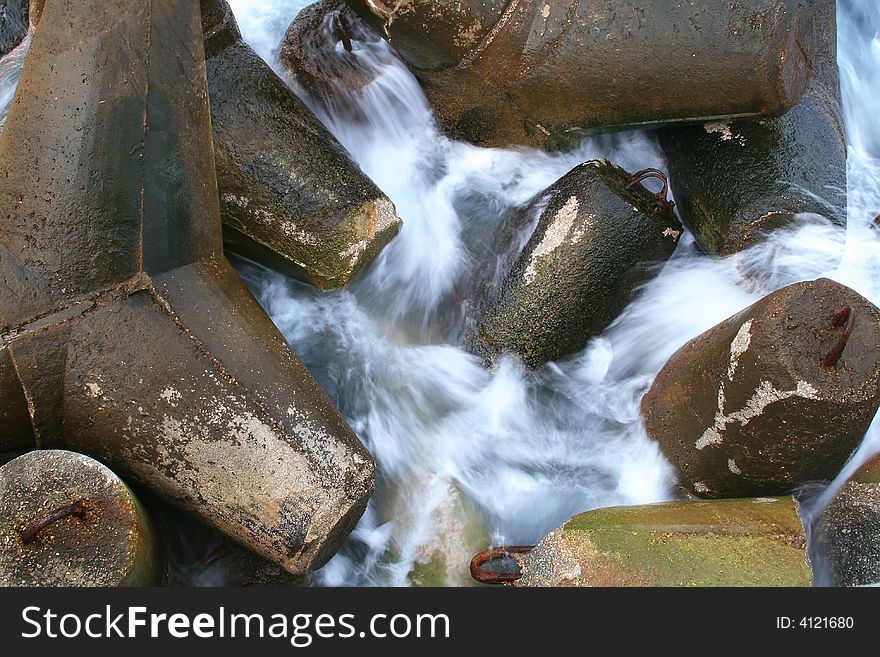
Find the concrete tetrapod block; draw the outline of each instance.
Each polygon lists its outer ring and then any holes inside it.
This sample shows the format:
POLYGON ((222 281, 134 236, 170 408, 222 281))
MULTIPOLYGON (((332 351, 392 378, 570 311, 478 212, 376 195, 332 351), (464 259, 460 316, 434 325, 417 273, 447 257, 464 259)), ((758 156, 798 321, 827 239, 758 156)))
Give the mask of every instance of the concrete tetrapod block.
POLYGON ((379 32, 386 35, 419 80, 447 135, 487 146, 519 144, 548 148, 564 148, 579 140, 586 131, 731 117, 780 115, 796 104, 806 89, 813 52, 811 9, 799 0, 747 0, 696 4, 653 0, 569 0, 551 3, 544 0, 476 1, 440 3, 424 0, 391 3, 374 0, 345 0, 379 32))
POLYGON ((499 289, 492 285, 476 303, 477 325, 471 349, 491 360, 505 351, 515 353, 533 368, 583 349, 589 338, 602 332, 628 304, 636 286, 654 275, 657 264, 672 255, 683 229, 670 207, 659 203, 656 196, 637 183, 630 186, 631 175, 603 159, 583 163, 561 178, 520 211, 512 223, 524 227, 537 216, 538 224, 524 249, 509 268, 499 289))
POLYGON ((880 584, 880 483, 860 483, 856 481, 848 481, 833 499, 813 526, 812 542, 814 550, 821 556, 827 581, 822 583, 834 586, 854 586, 880 584))
POLYGON ((785 286, 689 342, 670 358, 641 402, 647 433, 658 441, 662 452, 678 470, 681 484, 697 495, 711 497, 740 497, 786 493, 809 482, 833 479, 861 442, 880 404, 880 310, 849 288, 826 279, 785 286))
POLYGON ((28 10, 28 0, 3 0, 0 4, 0 57, 5 55, 19 45, 26 35, 29 29, 28 10))
POLYGON ((681 502, 599 509, 578 515, 540 541, 527 555, 517 556, 523 575, 514 585, 528 587, 578 586, 585 587, 632 586, 708 587, 714 586, 810 586, 811 570, 807 559, 805 531, 794 498, 787 497, 681 502))
POLYGON ((351 159, 347 152, 261 58, 242 41, 238 27, 226 0, 201 0, 212 124, 222 219, 228 248, 324 289, 341 287, 369 264, 396 235, 402 225, 391 202, 351 159))
POLYGON ((822 584, 837 586, 854 586, 880 584, 880 454, 862 465, 829 504, 813 525, 812 546, 823 564, 822 584))
POLYGON ((710 254, 725 256, 740 251, 754 244, 770 231, 789 224, 797 213, 820 214, 839 226, 846 226, 847 188, 846 168, 847 150, 843 127, 836 55, 836 29, 835 0, 812 0, 817 44, 809 86, 801 102, 784 116, 759 120, 745 120, 661 129, 658 134, 668 161, 680 213, 702 248, 710 254))
POLYGON ((160 561, 151 525, 141 505, 129 488, 106 466, 84 455, 62 450, 39 450, 24 455, 0 466, 0 586, 149 586, 158 584, 160 561))
POLYGON ((373 488, 373 460, 223 257, 199 6, 172 0, 87 0, 46 4, 0 144, 0 409, 11 421, 0 424, 0 452, 30 446, 64 447, 95 456, 125 477, 148 488, 293 573, 301 575, 323 564, 338 548, 361 515, 373 488), (22 399, 30 427, 22 422, 22 399))

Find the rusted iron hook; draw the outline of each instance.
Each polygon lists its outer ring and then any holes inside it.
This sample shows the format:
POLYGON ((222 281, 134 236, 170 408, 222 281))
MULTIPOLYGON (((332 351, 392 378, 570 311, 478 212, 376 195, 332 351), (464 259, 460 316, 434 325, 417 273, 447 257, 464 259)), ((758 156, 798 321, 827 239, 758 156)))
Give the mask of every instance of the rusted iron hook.
POLYGON ((24 544, 30 544, 35 540, 38 534, 50 525, 57 521, 67 517, 73 516, 79 518, 83 518, 86 513, 86 506, 84 500, 78 500, 76 502, 62 506, 50 512, 40 519, 33 523, 21 532, 21 539, 24 544))
POLYGON ((479 582, 489 584, 500 584, 511 583, 523 577, 521 572, 511 573, 498 573, 485 570, 481 567, 486 563, 502 559, 511 558, 513 554, 529 553, 535 546, 500 546, 486 550, 473 557, 470 564, 470 571, 472 578, 479 582))
POLYGON ((654 178, 660 180, 663 185, 661 191, 655 195, 656 200, 654 207, 654 212, 660 214, 672 212, 675 205, 673 201, 667 200, 669 186, 667 177, 663 172, 655 168, 648 168, 637 172, 630 177, 626 188, 628 189, 637 183, 650 178, 654 178))
POLYGON ((823 367, 832 368, 836 366, 845 348, 852 333, 854 326, 856 312, 852 306, 847 306, 837 313, 832 320, 834 327, 840 327, 845 325, 844 333, 830 351, 822 358, 821 363, 823 367))

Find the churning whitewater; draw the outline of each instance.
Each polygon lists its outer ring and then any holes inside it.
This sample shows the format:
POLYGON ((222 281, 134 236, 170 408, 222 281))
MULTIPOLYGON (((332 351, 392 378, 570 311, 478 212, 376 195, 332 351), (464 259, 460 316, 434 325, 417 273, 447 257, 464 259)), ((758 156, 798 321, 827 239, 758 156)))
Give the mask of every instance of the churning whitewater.
MULTIPOLYGON (((574 151, 552 155, 532 150, 483 149, 442 137, 417 82, 381 39, 353 40, 353 53, 377 78, 342 104, 358 108, 358 120, 299 94, 395 205, 404 225, 399 235, 348 289, 325 293, 237 259, 238 269, 296 351, 377 460, 377 490, 364 517, 342 551, 312 579, 319 585, 467 584, 469 557, 491 544, 532 544, 575 514, 597 507, 654 502, 674 498, 672 469, 644 433, 638 403, 663 365, 684 343, 777 288, 823 275, 850 286, 876 304, 880 303, 880 232, 872 220, 880 211, 880 100, 875 93, 880 83, 880 6, 872 0, 846 0, 838 3, 839 60, 848 146, 848 228, 844 231, 813 215, 744 253, 721 260, 703 255, 687 234, 659 275, 641 289, 623 314, 578 355, 533 372, 510 358, 490 372, 459 343, 469 312, 464 291, 476 271, 487 266, 488 238, 512 209, 520 207, 579 163, 603 156, 632 172, 652 166, 666 171, 664 157, 651 132, 635 131, 585 139, 574 151)), ((285 30, 308 1, 229 0, 246 41, 284 77, 277 53, 285 30)), ((11 99, 28 41, 0 61, 0 124, 11 99)), ((880 429, 876 418, 861 449, 839 479, 808 506, 808 512, 821 507, 849 472, 880 446, 880 429)))

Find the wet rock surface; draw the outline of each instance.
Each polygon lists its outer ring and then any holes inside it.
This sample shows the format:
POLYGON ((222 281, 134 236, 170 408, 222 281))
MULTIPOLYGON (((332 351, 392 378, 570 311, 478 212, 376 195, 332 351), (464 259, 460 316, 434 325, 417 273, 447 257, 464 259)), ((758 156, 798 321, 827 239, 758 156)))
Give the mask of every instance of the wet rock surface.
POLYGON ((811 63, 812 75, 804 98, 785 115, 777 118, 708 123, 694 126, 665 128, 659 131, 659 138, 667 157, 680 213, 702 248, 710 254, 729 255, 753 245, 769 232, 790 224, 798 213, 818 214, 841 226, 846 226, 846 141, 843 128, 836 56, 835 0, 819 0, 813 4, 815 14, 816 54, 811 63))
MULTIPOLYGON (((358 123, 368 121, 373 117, 365 116, 353 97, 376 79, 376 69, 365 60, 360 51, 360 44, 376 43, 380 38, 355 13, 340 0, 325 0, 308 6, 299 13, 288 29, 281 43, 279 58, 287 73, 311 99, 329 115, 358 123)), ((386 53, 387 63, 391 64, 392 54, 386 53)))
POLYGON ((499 288, 489 284, 478 304, 476 334, 471 340, 473 350, 491 360, 503 352, 515 353, 532 368, 582 350, 589 338, 599 334, 613 321, 631 299, 634 289, 659 271, 659 264, 673 253, 683 229, 669 206, 658 206, 658 198, 637 182, 628 188, 631 175, 603 159, 580 164, 537 197, 514 218, 511 225, 526 226, 537 219, 537 225, 522 253, 515 258, 499 288))
POLYGON ((354 163, 343 148, 260 57, 242 41, 235 19, 225 0, 201 0, 218 186, 226 247, 324 289, 344 286, 355 274, 369 264, 400 230, 401 222, 392 203, 354 163))
POLYGON ((813 51, 811 10, 795 0, 752 0, 734 3, 705 3, 699 6, 655 0, 601 0, 482 2, 433 3, 426 0, 399 3, 348 0, 348 4, 389 40, 417 77, 448 136, 491 147, 519 144, 555 149, 579 142, 585 131, 725 117, 780 115, 797 103, 807 84, 813 51))
POLYGON ((7 462, 0 470, 0 586, 37 586, 44 587, 151 586, 159 583, 160 560, 151 525, 142 507, 129 488, 107 467, 86 456, 62 450, 42 450, 29 453, 7 462), (59 517, 34 534, 39 522, 52 517, 54 511, 59 517), (57 512, 77 503, 80 507, 73 513, 62 515, 57 512))
POLYGON ((824 278, 782 288, 686 344, 669 360, 642 401, 642 414, 649 435, 659 442, 661 450, 679 472, 681 484, 695 494, 708 497, 738 497, 787 493, 803 483, 833 479, 861 442, 880 405, 880 310, 849 288, 824 278), (848 319, 854 318, 847 341, 848 319), (840 311, 851 307, 852 315, 840 311))
POLYGON ((28 8, 29 0, 4 0, 0 5, 0 58, 18 46, 25 37, 29 29, 28 8))
POLYGON ((511 3, 507 0, 470 1, 445 3, 441 6, 429 0, 410 0, 403 2, 362 2, 357 1, 348 3, 378 31, 388 38, 407 63, 420 70, 439 70, 457 65, 483 44, 506 10, 511 3))
POLYGON ((75 3, 48 3, 40 20, 0 144, 0 309, 2 412, 17 420, 3 428, 1 450, 19 449, 25 441, 40 447, 63 447, 86 453, 295 574, 303 574, 325 563, 361 516, 373 487, 373 460, 223 257, 200 17, 197 5, 164 0, 86 0, 75 3), (20 419, 20 397, 27 400, 28 427, 20 419))
POLYGON ((819 583, 831 586, 854 586, 880 584, 880 483, 862 483, 851 481, 846 483, 814 524, 812 537, 813 549, 819 556, 823 565, 822 573, 825 579, 819 583))
POLYGON ((688 586, 810 586, 811 572, 806 555, 806 538, 795 499, 788 497, 663 503, 652 505, 599 509, 578 515, 547 536, 527 555, 517 556, 523 575, 514 585, 523 587, 688 586))

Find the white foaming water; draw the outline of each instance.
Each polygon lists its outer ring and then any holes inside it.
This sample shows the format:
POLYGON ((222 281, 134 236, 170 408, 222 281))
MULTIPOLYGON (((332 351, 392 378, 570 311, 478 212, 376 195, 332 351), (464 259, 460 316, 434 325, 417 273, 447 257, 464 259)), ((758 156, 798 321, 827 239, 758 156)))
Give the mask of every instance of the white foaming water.
MULTIPOLYGON (((745 283, 740 273, 746 267, 773 288, 825 275, 850 286, 876 303, 880 302, 880 232, 870 225, 880 208, 880 127, 876 122, 880 68, 880 6, 871 0, 839 2, 840 65, 849 145, 849 224, 846 233, 809 217, 740 257, 718 260, 700 255, 687 235, 657 278, 644 286, 618 320, 578 355, 530 373, 510 359, 491 373, 455 343, 456 329, 461 322, 460 291, 485 251, 485 240, 510 209, 522 205, 578 163, 602 155, 630 170, 665 166, 662 155, 650 133, 633 132, 588 139, 572 152, 550 155, 531 150, 481 149, 441 137, 417 83, 380 40, 355 39, 352 53, 379 73, 355 100, 364 120, 353 122, 312 102, 315 112, 395 204, 405 223, 400 235, 347 291, 323 293, 246 264, 241 270, 274 320, 377 460, 377 492, 347 545, 318 575, 315 582, 336 585, 406 585, 412 579, 436 583, 466 584, 468 556, 491 543, 532 543, 575 513, 601 506, 659 501, 672 497, 670 467, 646 436, 638 416, 638 402, 665 361, 686 341, 757 300, 764 293, 745 283), (844 243, 844 256, 837 270, 827 271, 844 243), (429 561, 439 559, 453 565, 431 571, 429 561)), ((273 0, 230 0, 245 38, 278 72, 277 48, 290 21, 308 2, 273 0)), ((880 422, 875 422, 845 475, 880 446, 880 422)), ((0 115, 15 83, 0 77, 0 115)), ((810 507, 815 513, 840 480, 810 507)), ((1 74, 12 55, 0 61, 1 74)))
POLYGON ((20 75, 24 60, 30 44, 31 32, 29 31, 24 40, 14 49, 0 59, 0 133, 2 131, 8 112, 20 75))

